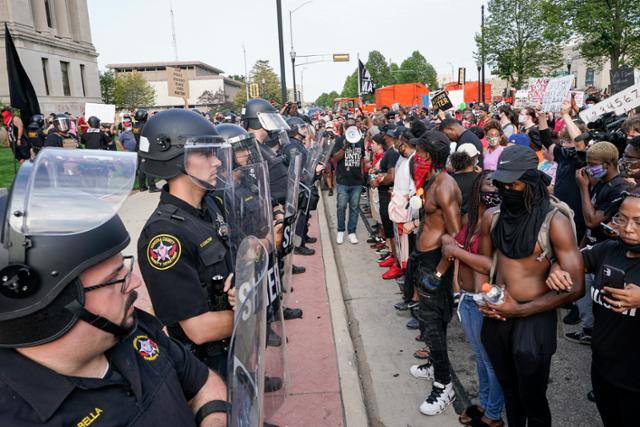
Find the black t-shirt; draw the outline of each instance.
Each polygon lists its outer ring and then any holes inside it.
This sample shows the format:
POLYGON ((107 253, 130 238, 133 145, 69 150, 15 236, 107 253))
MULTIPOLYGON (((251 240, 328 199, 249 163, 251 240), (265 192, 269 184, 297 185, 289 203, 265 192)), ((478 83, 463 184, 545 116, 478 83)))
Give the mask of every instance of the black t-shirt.
POLYGON ((478 136, 469 130, 465 130, 461 135, 457 142, 456 149, 462 145, 462 144, 469 143, 473 144, 480 154, 479 157, 479 164, 482 165, 483 163, 483 156, 484 148, 478 136))
POLYGON ((62 148, 63 146, 63 139, 58 133, 54 131, 55 132, 49 132, 46 138, 45 142, 44 147, 55 147, 62 148))
MULTIPOLYGON (((379 163, 379 168, 381 172, 387 172, 391 169, 395 168, 397 162, 400 156, 399 152, 392 147, 387 149, 379 163)), ((379 194, 382 194, 383 192, 388 193, 388 190, 393 186, 393 182, 389 185, 379 185, 379 194)))
POLYGON ((554 159, 557 163, 556 179, 554 187, 554 195, 563 202, 567 203, 574 212, 574 218, 578 235, 578 241, 581 241, 585 230, 584 218, 582 212, 581 195, 575 179, 575 173, 578 167, 578 159, 575 154, 575 150, 565 150, 556 144, 553 153, 554 159))
POLYGON ((88 149, 104 149, 106 150, 111 140, 104 132, 99 131, 94 131, 93 129, 89 129, 89 131, 84 133, 81 138, 81 143, 88 149))
MULTIPOLYGON (((364 154, 364 145, 363 141, 354 144, 348 143, 342 159, 337 163, 336 174, 336 180, 337 184, 348 186, 355 186, 363 184, 363 177, 361 164, 364 154)), ((332 155, 344 147, 345 141, 345 137, 338 137, 336 140, 332 155)))
POLYGON ((640 285, 640 258, 631 259, 625 256, 626 251, 620 241, 609 240, 586 248, 582 251, 586 271, 596 275, 596 279, 591 291, 593 302, 594 325, 592 335, 593 365, 600 375, 613 385, 636 392, 640 392, 640 315, 637 309, 632 309, 620 314, 610 309, 609 305, 602 299, 603 275, 604 265, 608 265, 625 271, 625 282, 640 285))
MULTIPOLYGON (((610 210, 612 206, 612 202, 620 197, 621 193, 627 188, 627 183, 619 174, 610 181, 606 183, 599 181, 590 191, 591 197, 591 201, 595 209, 601 211, 606 212, 610 210)), ((602 226, 599 225, 595 228, 587 231, 588 244, 593 244, 607 240, 609 238, 603 231, 602 226)))
POLYGON ((473 172, 464 172, 452 174, 452 176, 458 185, 460 189, 462 194, 462 198, 461 213, 463 215, 467 213, 469 209, 469 204, 471 199, 473 183, 479 173, 473 172))

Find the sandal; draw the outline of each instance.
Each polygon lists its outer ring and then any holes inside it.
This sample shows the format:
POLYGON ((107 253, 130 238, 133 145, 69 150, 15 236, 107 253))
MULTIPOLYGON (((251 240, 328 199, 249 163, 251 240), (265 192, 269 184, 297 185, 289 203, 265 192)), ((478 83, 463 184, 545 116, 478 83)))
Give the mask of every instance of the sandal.
POLYGON ((430 351, 429 347, 424 347, 419 349, 414 352, 414 357, 418 359, 428 359, 430 356, 430 351))
POLYGON ((459 422, 464 425, 470 425, 474 420, 479 419, 484 415, 484 411, 477 405, 471 405, 465 409, 463 413, 459 417, 459 422))

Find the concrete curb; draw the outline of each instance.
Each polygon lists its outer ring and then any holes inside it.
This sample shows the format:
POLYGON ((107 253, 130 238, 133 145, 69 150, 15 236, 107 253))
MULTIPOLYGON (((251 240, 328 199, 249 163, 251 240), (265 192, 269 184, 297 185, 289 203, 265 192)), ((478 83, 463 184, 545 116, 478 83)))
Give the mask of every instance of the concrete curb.
POLYGON ((322 252, 325 271, 326 284, 330 307, 338 367, 339 380, 346 427, 359 427, 368 425, 368 418, 358 371, 354 347, 349 330, 348 318, 333 248, 332 239, 328 223, 328 218, 325 214, 325 198, 322 194, 323 202, 318 204, 317 212, 322 244, 322 252))

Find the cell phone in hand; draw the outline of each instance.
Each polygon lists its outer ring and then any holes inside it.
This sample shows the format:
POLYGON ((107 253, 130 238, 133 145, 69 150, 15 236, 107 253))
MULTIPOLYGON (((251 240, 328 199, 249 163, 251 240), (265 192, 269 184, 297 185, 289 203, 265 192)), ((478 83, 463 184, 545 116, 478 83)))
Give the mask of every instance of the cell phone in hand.
MULTIPOLYGON (((624 270, 605 264, 603 267, 602 281, 603 287, 606 286, 611 288, 624 289, 625 283, 625 274, 624 270)), ((609 298, 615 299, 611 294, 605 293, 609 298)))

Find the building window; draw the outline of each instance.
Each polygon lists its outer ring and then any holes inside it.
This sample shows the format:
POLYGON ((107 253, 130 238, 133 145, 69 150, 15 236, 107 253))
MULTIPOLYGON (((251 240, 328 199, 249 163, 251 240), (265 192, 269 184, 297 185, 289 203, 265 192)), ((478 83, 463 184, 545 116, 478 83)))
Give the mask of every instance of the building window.
POLYGON ((82 90, 82 95, 85 96, 86 96, 85 82, 85 66, 84 64, 80 64, 80 74, 82 90))
POLYGON ((589 67, 586 71, 585 78, 585 87, 593 86, 594 84, 594 77, 595 73, 594 69, 590 68, 589 67))
POLYGON ((71 94, 70 88, 69 73, 69 62, 60 61, 62 81, 63 88, 63 92, 64 96, 70 96, 71 94))
POLYGON ((50 94, 50 92, 48 78, 48 59, 46 58, 41 58, 43 75, 44 77, 45 93, 48 97, 50 94))
POLYGON ((51 18, 50 5, 48 0, 44 0, 45 11, 46 15, 47 24, 49 28, 53 28, 52 22, 51 18))

